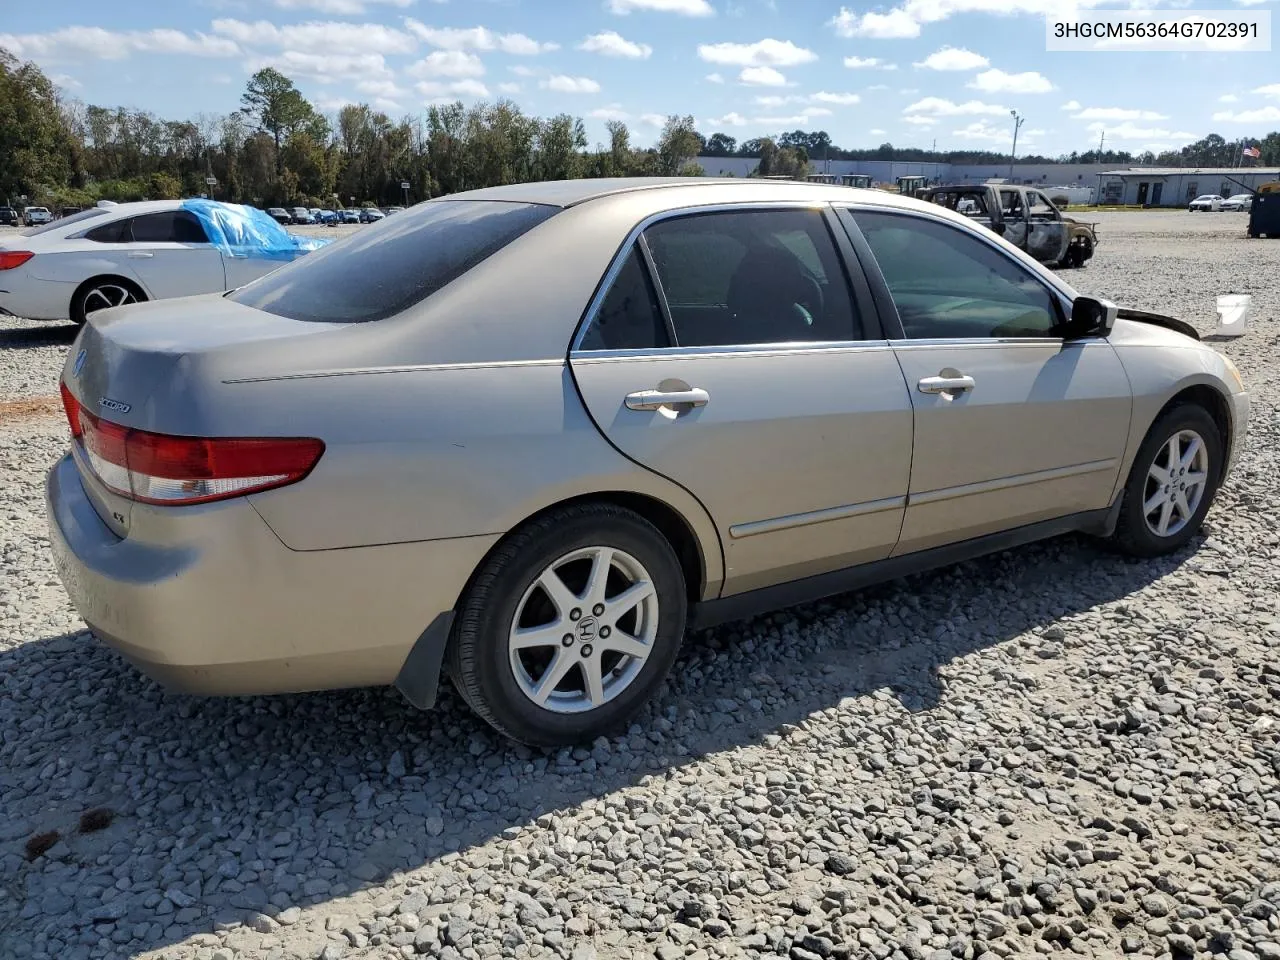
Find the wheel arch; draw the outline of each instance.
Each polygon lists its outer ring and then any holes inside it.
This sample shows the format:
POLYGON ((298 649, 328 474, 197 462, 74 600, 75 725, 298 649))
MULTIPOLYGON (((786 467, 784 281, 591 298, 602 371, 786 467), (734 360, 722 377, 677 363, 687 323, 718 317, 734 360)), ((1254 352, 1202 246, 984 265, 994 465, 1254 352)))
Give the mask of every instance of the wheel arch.
POLYGON ((1214 481, 1221 483, 1228 460, 1227 451, 1231 451, 1234 427, 1229 400, 1214 386, 1201 382, 1182 387, 1159 409, 1151 422, 1153 424, 1167 412, 1177 406, 1185 404, 1194 404, 1206 410, 1220 431, 1223 455, 1220 459, 1217 469, 1219 474, 1214 481))
POLYGON ((75 304, 82 293, 95 284, 105 281, 112 281, 134 288, 144 301, 152 299, 149 292, 137 279, 117 273, 97 273, 78 284, 73 292, 69 302, 68 311, 68 316, 75 320, 75 304))

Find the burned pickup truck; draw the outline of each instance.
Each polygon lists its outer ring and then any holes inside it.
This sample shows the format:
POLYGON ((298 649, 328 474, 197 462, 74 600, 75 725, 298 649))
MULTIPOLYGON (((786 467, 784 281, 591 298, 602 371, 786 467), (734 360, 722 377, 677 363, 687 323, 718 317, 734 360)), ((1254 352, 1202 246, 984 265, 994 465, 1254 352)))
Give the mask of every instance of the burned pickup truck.
POLYGON ((1082 267, 1092 256, 1098 241, 1095 224, 1085 223, 1066 216, 1039 189, 1008 184, 977 184, 973 185, 946 185, 929 188, 917 194, 921 198, 947 207, 981 223, 1042 262, 1064 267, 1082 267))

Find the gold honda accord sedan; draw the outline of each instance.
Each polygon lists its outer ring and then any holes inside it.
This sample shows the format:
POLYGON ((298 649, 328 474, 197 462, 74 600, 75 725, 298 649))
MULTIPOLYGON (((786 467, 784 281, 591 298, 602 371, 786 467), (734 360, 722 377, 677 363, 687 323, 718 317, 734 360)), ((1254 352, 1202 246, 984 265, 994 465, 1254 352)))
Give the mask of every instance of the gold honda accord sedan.
POLYGON ((139 304, 95 313, 73 343, 61 381, 72 444, 46 480, 52 544, 68 594, 96 635, 173 690, 207 694, 257 694, 394 683, 415 706, 430 707, 446 673, 475 711, 507 736, 532 744, 572 744, 620 728, 664 682, 686 630, 824 596, 1068 531, 1088 531, 1142 557, 1177 550, 1194 536, 1244 439, 1249 401, 1236 369, 1183 322, 1089 298, 994 234, 939 206, 870 190, 764 180, 646 179, 532 183, 473 191, 422 203, 226 294, 139 304))

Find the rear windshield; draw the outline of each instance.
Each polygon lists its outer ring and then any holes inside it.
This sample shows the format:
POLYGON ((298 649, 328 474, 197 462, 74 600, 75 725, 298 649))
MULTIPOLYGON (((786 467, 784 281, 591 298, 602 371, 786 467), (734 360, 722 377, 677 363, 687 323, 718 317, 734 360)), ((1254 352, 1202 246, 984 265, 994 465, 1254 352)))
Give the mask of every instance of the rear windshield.
MULTIPOLYGON (((23 232, 23 236, 33 236, 51 231, 65 228, 73 224, 107 214, 110 209, 94 207, 59 219, 53 220, 46 224, 30 228, 23 232)), ((34 208, 43 210, 45 208, 34 208)))
POLYGON ((229 294, 229 299, 274 314, 302 321, 333 322, 366 322, 392 316, 425 299, 558 211, 558 207, 540 204, 493 201, 444 201, 423 204, 318 250, 229 294))

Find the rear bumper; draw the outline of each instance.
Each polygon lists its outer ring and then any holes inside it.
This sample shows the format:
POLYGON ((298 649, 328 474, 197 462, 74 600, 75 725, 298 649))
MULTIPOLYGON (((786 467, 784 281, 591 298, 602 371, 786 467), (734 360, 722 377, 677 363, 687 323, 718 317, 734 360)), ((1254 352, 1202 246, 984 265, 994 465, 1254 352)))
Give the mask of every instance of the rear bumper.
POLYGON ((224 695, 268 694, 394 683, 418 637, 440 614, 451 610, 472 571, 497 538, 482 537, 321 551, 294 551, 284 546, 245 499, 192 507, 132 507, 130 537, 119 539, 96 513, 70 454, 52 466, 45 486, 54 561, 73 604, 96 635, 160 683, 179 692, 224 695))

